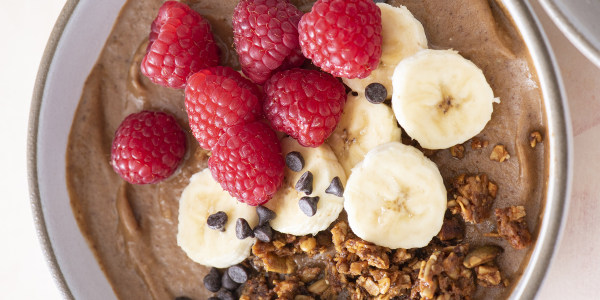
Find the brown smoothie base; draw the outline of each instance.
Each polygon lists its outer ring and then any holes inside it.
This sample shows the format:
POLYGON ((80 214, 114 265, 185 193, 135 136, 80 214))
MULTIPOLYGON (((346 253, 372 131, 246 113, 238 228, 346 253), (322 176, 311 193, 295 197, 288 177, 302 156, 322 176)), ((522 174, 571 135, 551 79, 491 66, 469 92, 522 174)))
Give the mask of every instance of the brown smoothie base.
MULTIPOLYGON (((205 299, 213 295, 202 286, 202 280, 208 269, 190 260, 176 244, 178 205, 179 198, 191 175, 205 168, 209 152, 200 148, 188 129, 188 151, 181 166, 172 177, 158 184, 140 186, 127 184, 113 171, 110 162, 111 143, 116 128, 127 115, 143 110, 161 110, 173 114, 184 128, 188 128, 182 90, 174 90, 155 85, 139 74, 139 66, 151 24, 163 0, 129 1, 124 5, 97 63, 86 81, 70 133, 66 156, 67 182, 72 208, 81 230, 95 253, 103 270, 120 299, 171 299, 183 295, 196 299, 205 299)), ((472 150, 469 142, 465 143, 465 158, 454 159, 448 150, 437 151, 430 157, 438 166, 449 188, 454 177, 460 174, 486 173, 499 188, 493 209, 522 204, 527 212, 526 220, 535 240, 544 192, 544 144, 531 149, 528 138, 531 131, 544 129, 541 95, 526 47, 510 21, 496 4, 483 0, 438 1, 434 0, 390 0, 391 5, 405 5, 423 23, 431 49, 454 49, 480 67, 501 103, 495 104, 492 119, 478 137, 489 142, 489 146, 478 150, 472 150), (501 163, 488 159, 495 144, 504 144, 512 157, 501 163)), ((239 69, 232 38, 231 16, 237 1, 217 0, 184 1, 207 18, 213 26, 213 32, 222 51, 221 64, 239 69)), ((496 259, 502 274, 513 286, 528 260, 530 250, 515 250, 504 240, 483 235, 496 230, 494 214, 479 225, 467 225, 465 241, 473 246, 493 243, 504 247, 504 252, 496 259)), ((476 299, 506 298, 511 286, 478 289, 476 299)), ((306 12, 313 1, 291 1, 306 12)))

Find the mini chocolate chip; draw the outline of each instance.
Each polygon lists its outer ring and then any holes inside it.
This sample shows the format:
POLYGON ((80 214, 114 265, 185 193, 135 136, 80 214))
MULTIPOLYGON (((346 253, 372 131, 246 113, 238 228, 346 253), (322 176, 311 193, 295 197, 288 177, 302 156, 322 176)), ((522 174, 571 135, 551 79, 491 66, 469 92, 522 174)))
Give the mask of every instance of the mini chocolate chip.
POLYGON ((217 269, 215 268, 211 268, 210 272, 204 277, 203 282, 206 289, 212 292, 217 292, 221 287, 221 277, 217 269))
POLYGON ((221 283, 222 287, 228 290, 234 290, 238 288, 240 284, 239 284, 232 280, 230 276, 229 277, 228 272, 224 272, 222 277, 221 279, 221 283))
POLYGON ((276 213, 271 210, 263 206, 260 205, 256 207, 257 214, 259 219, 259 226, 263 225, 267 223, 276 217, 276 213))
POLYGON ((179 296, 174 299, 176 300, 192 300, 191 298, 184 296, 179 296))
POLYGON ((242 239, 242 240, 248 237, 252 236, 252 229, 246 220, 242 218, 238 218, 236 222, 236 235, 238 239, 242 239))
POLYGON ((240 264, 232 266, 227 270, 228 274, 233 281, 241 284, 245 283, 248 279, 248 273, 246 269, 243 266, 239 265, 240 264))
POLYGON ((287 154, 285 158, 286 164, 290 170, 297 172, 301 171, 304 167, 304 160, 302 156, 299 152, 293 151, 287 154))
POLYGON ((217 295, 219 300, 235 300, 235 297, 234 297, 232 292, 227 290, 221 290, 217 295))
POLYGON ((336 177, 333 178, 329 186, 325 191, 326 193, 335 195, 339 197, 343 197, 343 195, 344 189, 340 179, 337 175, 336 177))
POLYGON ((212 229, 224 231, 224 229, 228 219, 228 217, 226 213, 222 211, 217 212, 211 215, 207 218, 207 223, 208 227, 212 229))
POLYGON ((313 187, 313 175, 310 171, 306 171, 299 179, 295 185, 295 189, 300 192, 304 192, 305 194, 309 195, 312 193, 313 187))
POLYGON ((370 103, 377 104, 383 103, 387 97, 387 92, 386 87, 379 83, 371 83, 366 87, 365 92, 365 96, 366 98, 370 103))
POLYGON ((317 210, 317 204, 319 200, 318 196, 314 197, 310 197, 307 196, 303 197, 299 200, 299 206, 302 212, 304 212, 307 216, 311 217, 314 216, 317 210))
POLYGON ((273 235, 272 229, 271 228, 268 224, 264 224, 264 225, 256 227, 254 230, 254 236, 259 240, 265 242, 271 242, 273 235))

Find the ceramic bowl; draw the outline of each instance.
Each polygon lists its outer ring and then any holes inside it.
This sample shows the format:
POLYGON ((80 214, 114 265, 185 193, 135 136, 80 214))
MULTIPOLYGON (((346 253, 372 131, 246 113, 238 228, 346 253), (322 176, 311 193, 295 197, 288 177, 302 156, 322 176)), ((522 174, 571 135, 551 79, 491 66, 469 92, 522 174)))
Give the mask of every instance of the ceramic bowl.
MULTIPOLYGON (((67 299, 116 299, 115 294, 80 231, 71 209, 65 178, 65 156, 68 135, 84 82, 96 61, 125 0, 106 0, 100 1, 68 0, 57 22, 48 44, 39 70, 31 107, 28 143, 28 163, 31 198, 39 236, 45 250, 48 263, 61 290, 67 299)), ((506 0, 498 2, 512 18, 530 51, 543 95, 548 149, 546 158, 547 178, 544 209, 540 217, 538 238, 533 248, 530 260, 520 280, 511 294, 511 299, 529 299, 534 297, 549 266, 563 224, 571 177, 571 141, 566 102, 562 90, 557 69, 544 36, 527 3, 519 0, 506 0)))

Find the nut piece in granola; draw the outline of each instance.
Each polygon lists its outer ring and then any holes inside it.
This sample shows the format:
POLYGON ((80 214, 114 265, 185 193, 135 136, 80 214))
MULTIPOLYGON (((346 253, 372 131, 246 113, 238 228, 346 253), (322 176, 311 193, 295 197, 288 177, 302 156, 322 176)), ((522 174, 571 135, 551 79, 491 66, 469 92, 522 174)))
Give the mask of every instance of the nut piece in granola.
POLYGON ((464 158, 465 152, 465 148, 462 144, 458 144, 449 148, 449 149, 451 156, 457 159, 461 159, 464 158))
POLYGON ((418 275, 416 285, 411 294, 415 296, 418 292, 422 299, 470 299, 476 289, 473 271, 463 266, 463 261, 465 254, 468 249, 467 245, 463 244, 458 246, 445 248, 446 249, 436 251, 429 256, 426 261, 422 261, 418 275))
POLYGON ((530 133, 529 137, 529 141, 531 148, 535 148, 537 144, 542 142, 543 140, 541 133, 538 131, 534 131, 530 133))
POLYGON ((526 213, 524 206, 511 206, 504 208, 495 210, 495 214, 497 219, 497 229, 499 235, 507 240, 514 249, 523 249, 527 247, 531 244, 531 235, 527 227, 527 224, 525 219, 526 213))
POLYGON ((501 162, 503 162, 509 159, 511 157, 510 156, 504 145, 499 144, 494 147, 490 155, 490 160, 501 162))
POLYGON ((471 149, 476 150, 484 148, 488 146, 489 144, 490 143, 486 140, 483 140, 477 137, 474 137, 471 141, 471 149))
POLYGON ((491 208, 497 192, 497 185, 490 181, 486 174, 472 175, 460 174, 453 182, 454 193, 453 200, 449 201, 448 206, 453 214, 460 212, 465 221, 471 223, 479 223, 489 217, 491 208))

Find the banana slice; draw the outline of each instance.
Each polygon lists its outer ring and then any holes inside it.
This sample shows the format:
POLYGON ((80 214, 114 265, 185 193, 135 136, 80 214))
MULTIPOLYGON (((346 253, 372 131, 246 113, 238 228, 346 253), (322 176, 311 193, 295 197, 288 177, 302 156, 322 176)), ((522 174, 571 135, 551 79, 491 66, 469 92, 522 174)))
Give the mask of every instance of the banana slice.
POLYGON ((376 82, 382 84, 387 88, 389 98, 392 94, 392 83, 391 78, 397 64, 403 59, 410 56, 423 49, 426 49, 428 44, 424 29, 422 25, 411 13, 405 6, 396 7, 383 3, 378 3, 381 12, 382 20, 382 53, 379 66, 368 77, 361 79, 349 79, 343 78, 343 82, 351 89, 362 94, 368 84, 376 82))
POLYGON ((365 240, 376 244, 394 249, 399 248, 406 249, 426 246, 435 235, 440 231, 446 209, 446 192, 441 175, 436 165, 415 148, 398 142, 392 142, 375 147, 366 155, 364 160, 354 168, 348 180, 344 195, 345 200, 344 207, 347 213, 349 225, 355 234, 365 240))
POLYGON ((225 268, 241 262, 250 255, 250 250, 255 241, 252 237, 243 240, 237 239, 235 231, 237 218, 245 218, 252 228, 258 224, 258 218, 255 208, 240 202, 228 194, 213 178, 209 170, 206 169, 191 176, 190 182, 181 195, 179 209, 177 243, 192 260, 203 265, 220 268, 225 268), (224 231, 210 229, 207 225, 208 216, 221 211, 226 212, 228 219, 224 231))
POLYGON ((286 167, 283 185, 273 197, 265 206, 275 212, 276 216, 270 223, 271 227, 280 232, 297 235, 315 234, 329 227, 331 223, 337 219, 343 207, 343 198, 325 192, 334 177, 338 176, 344 186, 346 182, 346 176, 344 171, 330 147, 325 143, 316 148, 304 147, 291 137, 286 137, 281 141, 282 151, 284 155, 293 151, 299 152, 303 157, 305 164, 304 168, 299 172, 295 172, 286 167), (296 190, 295 186, 299 179, 307 170, 313 174, 313 188, 310 197, 319 196, 315 216, 310 217, 303 213, 299 206, 299 201, 305 194, 296 190))
POLYGON ((373 104, 367 101, 364 94, 359 93, 358 96, 354 96, 350 93, 347 98, 343 113, 336 128, 327 141, 333 150, 344 169, 348 177, 353 167, 362 160, 367 152, 378 145, 393 141, 400 141, 401 137, 401 130, 397 125, 392 109, 388 106, 383 104, 373 104))
POLYGON ((428 50, 423 50, 399 63, 394 72, 392 80, 394 92, 392 98, 392 107, 397 119, 407 134, 418 141, 422 147, 429 149, 444 149, 464 142, 476 135, 482 130, 490 119, 493 109, 492 103, 499 102, 494 96, 491 88, 482 72, 475 64, 459 55, 456 51, 448 50, 428 50))

